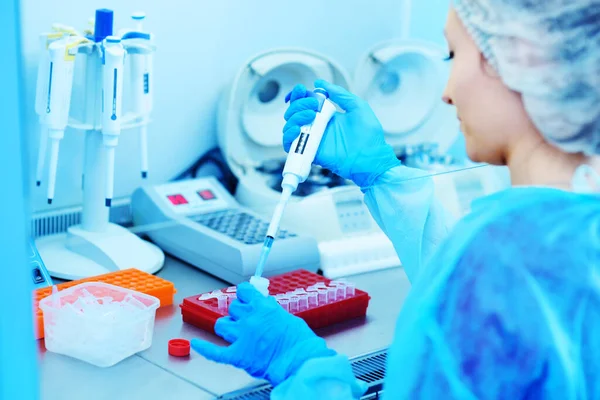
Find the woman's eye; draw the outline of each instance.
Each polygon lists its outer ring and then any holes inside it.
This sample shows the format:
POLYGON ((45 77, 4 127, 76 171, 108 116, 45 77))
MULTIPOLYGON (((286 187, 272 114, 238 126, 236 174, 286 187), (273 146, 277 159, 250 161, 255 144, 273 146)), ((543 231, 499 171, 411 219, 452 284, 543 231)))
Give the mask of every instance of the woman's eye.
POLYGON ((452 60, 454 57, 454 51, 450 51, 448 56, 443 60, 447 61, 452 60))

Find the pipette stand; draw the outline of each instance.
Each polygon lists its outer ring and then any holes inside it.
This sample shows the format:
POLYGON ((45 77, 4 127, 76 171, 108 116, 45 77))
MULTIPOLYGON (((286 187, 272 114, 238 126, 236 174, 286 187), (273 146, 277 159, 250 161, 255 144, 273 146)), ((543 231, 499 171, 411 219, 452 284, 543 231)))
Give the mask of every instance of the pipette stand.
MULTIPOLYGON (((54 277, 69 280, 80 279, 130 268, 135 268, 148 273, 154 273, 161 269, 164 263, 164 253, 155 245, 143 240, 125 228, 109 222, 109 208, 105 206, 105 153, 103 149, 103 138, 100 124, 101 118, 102 90, 102 68, 99 45, 91 44, 79 49, 78 60, 86 63, 84 83, 80 89, 84 91, 80 113, 70 120, 69 127, 79 130, 85 131, 84 175, 82 180, 83 201, 82 224, 69 227, 66 234, 48 236, 37 239, 36 244, 50 274, 54 277)), ((134 116, 124 114, 122 130, 134 128, 145 122, 134 116)), ((78 113, 76 109, 71 115, 78 113)))

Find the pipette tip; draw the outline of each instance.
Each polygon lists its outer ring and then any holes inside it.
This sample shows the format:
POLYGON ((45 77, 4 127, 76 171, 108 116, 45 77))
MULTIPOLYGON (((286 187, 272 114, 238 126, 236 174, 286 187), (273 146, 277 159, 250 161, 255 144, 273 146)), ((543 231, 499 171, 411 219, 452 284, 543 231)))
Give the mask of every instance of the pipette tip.
POLYGON ((105 201, 105 206, 107 207, 111 207, 112 199, 106 198, 105 201))
POLYGON ((39 181, 36 181, 36 185, 38 188, 41 184, 41 181, 37 180, 39 181))
POLYGON ((51 205, 53 200, 54 199, 49 198, 47 201, 48 204, 51 205))
POLYGON ((145 179, 146 179, 148 174, 147 171, 142 171, 141 174, 142 178, 145 179))

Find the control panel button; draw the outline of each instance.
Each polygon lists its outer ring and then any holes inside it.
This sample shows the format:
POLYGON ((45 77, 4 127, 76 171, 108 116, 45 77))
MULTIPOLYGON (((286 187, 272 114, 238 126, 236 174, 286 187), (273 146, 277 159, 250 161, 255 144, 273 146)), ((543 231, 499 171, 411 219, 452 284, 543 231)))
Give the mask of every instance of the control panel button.
POLYGON ((181 205, 188 204, 188 202, 186 198, 183 195, 179 194, 174 194, 170 195, 167 195, 167 197, 171 203, 171 204, 176 205, 181 205))
POLYGON ((206 189, 207 190, 201 190, 197 192, 201 199, 202 198, 204 200, 211 200, 216 199, 216 197, 214 193, 210 190, 206 189))

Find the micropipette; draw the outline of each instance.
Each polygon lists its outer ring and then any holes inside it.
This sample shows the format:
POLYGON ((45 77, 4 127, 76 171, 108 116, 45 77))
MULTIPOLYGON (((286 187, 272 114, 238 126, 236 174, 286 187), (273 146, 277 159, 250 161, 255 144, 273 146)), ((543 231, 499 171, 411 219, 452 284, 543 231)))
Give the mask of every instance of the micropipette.
POLYGON ((282 192, 269 225, 255 274, 255 277, 261 277, 272 246, 277 234, 285 208, 291 196, 298 186, 308 178, 314 160, 326 128, 330 120, 336 112, 336 106, 329 99, 328 93, 324 89, 318 88, 314 90, 313 95, 319 102, 318 112, 313 123, 302 127, 299 135, 292 144, 283 171, 282 192))
POLYGON ((50 61, 48 80, 48 97, 45 121, 48 127, 48 138, 50 141, 50 152, 48 186, 47 190, 48 204, 51 204, 54 196, 60 141, 64 136, 64 132, 67 126, 71 99, 71 93, 73 81, 73 75, 75 55, 70 52, 76 47, 87 40, 80 37, 70 36, 66 33, 63 38, 54 42, 49 45, 50 61))
POLYGON ((45 119, 48 101, 49 89, 50 59, 49 46, 52 42, 60 39, 63 35, 60 24, 54 24, 52 27, 53 32, 41 34, 39 38, 40 50, 40 57, 38 65, 37 78, 36 93, 35 110, 39 117, 40 127, 40 145, 38 149, 38 157, 36 171, 36 186, 40 186, 41 183, 47 148, 48 134, 48 128, 45 119))
POLYGON ((104 146, 106 153, 106 187, 105 206, 110 207, 112 202, 114 187, 114 173, 115 151, 121 131, 122 98, 123 86, 123 75, 125 51, 120 38, 113 36, 107 36, 103 42, 103 102, 102 129, 104 146))
MULTIPOLYGON (((140 129, 141 176, 144 180, 148 175, 148 158, 147 133, 150 114, 153 106, 152 99, 152 94, 153 87, 152 78, 153 56, 151 51, 144 53, 131 53, 129 57, 131 65, 130 72, 131 86, 131 95, 133 112, 141 116, 142 121, 140 129)), ((136 25, 135 31, 126 32, 121 36, 124 41, 129 40, 140 41, 150 43, 152 39, 151 35, 143 31, 143 22, 145 18, 145 14, 141 12, 137 12, 130 17, 135 21, 136 25)))

